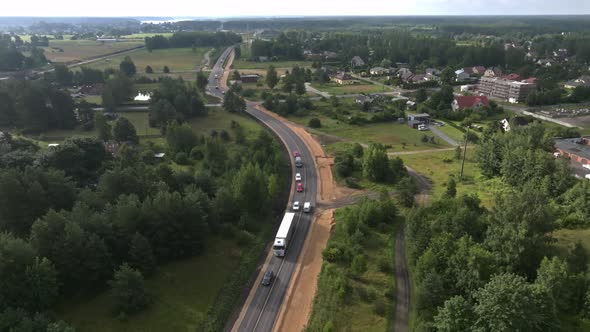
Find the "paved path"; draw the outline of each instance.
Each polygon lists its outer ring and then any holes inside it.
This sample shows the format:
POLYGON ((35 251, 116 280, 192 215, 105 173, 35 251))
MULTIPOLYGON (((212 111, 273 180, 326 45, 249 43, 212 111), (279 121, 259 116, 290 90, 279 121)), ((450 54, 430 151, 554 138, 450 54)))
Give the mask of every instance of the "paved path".
POLYGON ((435 126, 434 125, 430 125, 429 128, 434 134, 438 136, 449 144, 456 147, 457 146, 461 145, 460 144, 445 134, 441 131, 435 126))
POLYGON ((326 98, 330 98, 331 96, 329 93, 321 91, 313 87, 312 87, 310 83, 306 82, 305 85, 306 91, 309 92, 314 93, 326 98))

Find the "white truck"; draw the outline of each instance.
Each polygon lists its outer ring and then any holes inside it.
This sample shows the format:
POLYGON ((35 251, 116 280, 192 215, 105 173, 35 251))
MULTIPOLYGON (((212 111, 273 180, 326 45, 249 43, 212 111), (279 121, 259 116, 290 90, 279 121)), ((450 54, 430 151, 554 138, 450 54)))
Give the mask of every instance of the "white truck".
POLYGON ((279 229, 276 235, 273 247, 273 252, 275 256, 280 257, 284 257, 294 228, 293 223, 295 213, 289 212, 284 214, 284 216, 279 227, 279 229))

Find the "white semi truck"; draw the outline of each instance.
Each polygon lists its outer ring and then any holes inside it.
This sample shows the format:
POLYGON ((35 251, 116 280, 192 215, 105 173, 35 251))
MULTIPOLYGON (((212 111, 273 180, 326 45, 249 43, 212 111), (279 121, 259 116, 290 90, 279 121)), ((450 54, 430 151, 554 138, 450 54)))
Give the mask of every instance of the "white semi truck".
POLYGON ((276 235, 273 247, 273 252, 275 256, 280 257, 284 257, 294 228, 293 224, 295 213, 287 212, 283 218, 278 231, 276 235))

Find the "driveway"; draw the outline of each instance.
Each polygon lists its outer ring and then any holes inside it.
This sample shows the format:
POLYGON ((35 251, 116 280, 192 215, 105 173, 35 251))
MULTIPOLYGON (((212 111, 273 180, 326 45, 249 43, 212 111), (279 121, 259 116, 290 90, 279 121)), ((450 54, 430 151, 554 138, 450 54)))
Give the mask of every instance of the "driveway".
POLYGON ((459 146, 460 144, 445 134, 441 131, 435 126, 433 125, 428 126, 428 127, 432 133, 433 133, 449 144, 453 146, 459 146))

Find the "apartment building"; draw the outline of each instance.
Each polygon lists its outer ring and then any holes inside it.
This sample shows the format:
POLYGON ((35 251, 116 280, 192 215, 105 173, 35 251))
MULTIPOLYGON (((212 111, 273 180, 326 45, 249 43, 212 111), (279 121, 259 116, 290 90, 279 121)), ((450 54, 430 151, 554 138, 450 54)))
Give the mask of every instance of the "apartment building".
POLYGON ((489 96, 499 98, 514 103, 522 102, 526 101, 527 96, 536 89, 536 84, 529 81, 515 81, 502 78, 492 77, 482 77, 479 84, 479 92, 489 96))

